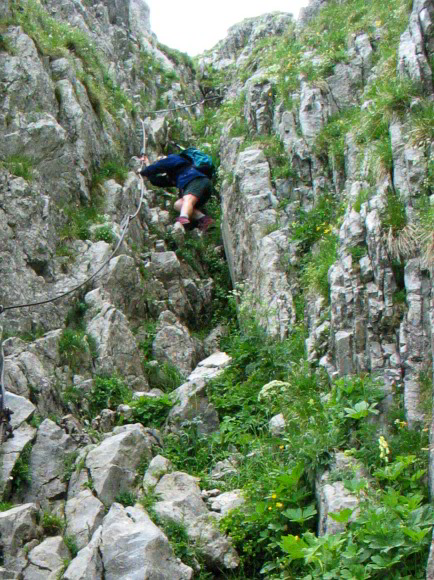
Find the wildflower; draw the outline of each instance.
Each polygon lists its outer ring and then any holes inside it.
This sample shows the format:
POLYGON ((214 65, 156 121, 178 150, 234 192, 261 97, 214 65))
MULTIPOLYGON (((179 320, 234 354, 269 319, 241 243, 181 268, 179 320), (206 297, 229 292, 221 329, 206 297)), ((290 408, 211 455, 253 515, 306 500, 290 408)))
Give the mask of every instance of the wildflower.
POLYGON ((281 508, 283 507, 283 503, 279 502, 276 502, 276 506, 277 508, 281 508))
POLYGON ((270 510, 271 512, 272 508, 271 505, 270 507, 269 505, 268 510, 270 510))
POLYGON ((277 497, 277 496, 274 492, 271 497, 272 499, 276 499, 277 497))
POLYGON ((280 445, 279 448, 280 450, 284 450, 285 446, 284 448, 284 445, 280 445))
POLYGON ((387 463, 389 459, 388 460, 388 456, 390 453, 390 449, 388 445, 388 443, 384 437, 385 436, 380 436, 380 438, 378 439, 380 451, 380 458, 385 460, 384 461, 387 463))

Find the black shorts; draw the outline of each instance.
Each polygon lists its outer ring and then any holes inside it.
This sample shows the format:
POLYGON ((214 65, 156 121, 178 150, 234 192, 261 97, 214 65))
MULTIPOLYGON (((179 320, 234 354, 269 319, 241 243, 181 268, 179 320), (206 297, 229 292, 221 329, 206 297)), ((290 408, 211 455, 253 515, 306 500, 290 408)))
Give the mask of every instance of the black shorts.
POLYGON ((189 183, 188 183, 182 193, 182 197, 186 195, 190 194, 198 198, 198 202, 195 204, 195 208, 199 208, 203 207, 208 200, 212 194, 213 189, 211 180, 205 177, 201 178, 196 178, 189 183))

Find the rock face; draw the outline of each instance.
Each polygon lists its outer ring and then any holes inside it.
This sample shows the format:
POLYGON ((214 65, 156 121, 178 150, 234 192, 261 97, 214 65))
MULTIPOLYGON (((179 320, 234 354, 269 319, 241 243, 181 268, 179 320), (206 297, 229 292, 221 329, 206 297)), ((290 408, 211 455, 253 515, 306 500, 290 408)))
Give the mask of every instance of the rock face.
MULTIPOLYGON (((236 450, 210 468, 210 483, 225 486, 225 492, 202 490, 196 477, 178 470, 164 454, 164 437, 181 438, 190 427, 198 439, 217 436, 222 421, 208 391, 210 382, 231 365, 231 358, 219 348, 224 329, 215 327, 207 339, 198 338, 201 322, 212 320, 214 296, 224 291, 211 276, 215 264, 227 260, 240 318, 255 316, 270 337, 286 339, 300 323, 300 295, 303 299, 307 362, 324 369, 331 380, 363 372, 383 380, 386 404, 400 391, 409 428, 418 429, 425 418, 420 377, 432 376, 434 312, 432 270, 431 230, 415 245, 411 234, 418 229, 420 201, 433 203, 432 174, 433 141, 398 110, 387 113, 387 150, 381 161, 375 138, 365 141, 356 132, 341 133, 332 122, 340 115, 367 112, 376 118, 370 88, 387 72, 377 65, 378 44, 387 32, 380 21, 358 29, 345 42, 345 57, 319 54, 311 41, 299 58, 305 67, 283 98, 278 96, 283 70, 292 75, 290 51, 270 66, 259 58, 274 49, 266 41, 281 37, 290 44, 304 42, 304 32, 328 1, 311 0, 295 24, 290 14, 271 13, 232 26, 227 37, 198 59, 197 72, 187 58, 159 44, 151 30, 149 5, 143 0, 103 0, 96 2, 43 0, 29 3, 2 2, 0 6, 0 312, 4 337, 4 383, 14 436, 0 445, 0 490, 6 511, 0 513, 0 578, 87 580, 190 580, 199 570, 199 562, 189 565, 177 558, 163 525, 183 526, 190 542, 200 550, 210 570, 236 571, 240 560, 229 538, 219 531, 218 519, 245 504, 241 490, 228 488, 237 475, 242 459, 236 450), (223 247, 210 248, 209 237, 171 222, 172 193, 148 187, 137 176, 144 127, 148 157, 153 161, 177 140, 190 143, 197 135, 197 125, 222 102, 241 104, 237 116, 226 117, 217 141, 205 122, 204 135, 218 154, 223 247), (328 293, 303 282, 305 240, 294 237, 300 217, 318 208, 325 196, 341 212, 332 232, 321 221, 309 251, 316 256, 326 235, 334 235, 337 250, 327 270, 328 293), (391 191, 399 195, 407 225, 401 239, 392 226, 386 231, 384 217, 391 191), (153 421, 164 405, 172 407, 156 430, 153 421), (205 111, 202 100, 210 92, 219 98, 205 111), (183 384, 172 388, 169 373, 175 369, 183 384), (211 86, 217 73, 220 87, 211 86), (47 519, 56 528, 47 532, 47 519)), ((405 107, 420 112, 421 99, 433 100, 434 8, 432 0, 414 0, 396 51, 396 87, 414 83, 420 90, 405 107)), ((345 490, 339 472, 348 468, 344 455, 337 453, 333 469, 317 476, 318 535, 341 531, 329 514, 348 507, 357 512, 357 498, 345 490)), ((272 437, 279 438, 287 426, 285 414, 272 412, 267 426, 272 437)), ((272 380, 259 393, 258 405, 292 385, 272 380)), ((429 486, 434 497, 434 450, 430 447, 429 486)), ((434 578, 434 551, 432 547, 426 578, 434 578)))

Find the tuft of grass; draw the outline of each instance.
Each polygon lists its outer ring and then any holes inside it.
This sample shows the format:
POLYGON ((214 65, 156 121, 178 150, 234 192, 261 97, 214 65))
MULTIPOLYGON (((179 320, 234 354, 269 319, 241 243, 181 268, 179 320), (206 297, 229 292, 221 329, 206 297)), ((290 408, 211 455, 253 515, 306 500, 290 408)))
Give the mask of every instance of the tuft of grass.
POLYGON ((315 291, 322 295, 329 302, 329 293, 330 289, 328 279, 328 271, 337 259, 338 236, 330 233, 319 241, 306 265, 303 270, 302 275, 302 283, 304 288, 311 291, 315 291))
POLYGON ((395 234, 404 228, 407 222, 404 203, 397 192, 389 188, 387 195, 387 201, 383 216, 382 217, 382 224, 385 229, 391 229, 394 234, 395 234))
POLYGON ((71 559, 74 559, 77 555, 79 550, 76 538, 72 535, 64 535, 63 538, 64 542, 68 549, 71 555, 71 559))
POLYGON ((115 501, 123 505, 124 507, 133 506, 136 504, 137 500, 137 494, 131 491, 126 490, 121 492, 116 496, 115 501))
POLYGON ((51 536, 62 535, 64 529, 66 525, 64 520, 58 516, 47 511, 44 511, 41 520, 41 525, 45 534, 51 536))
POLYGON ((58 347, 61 363, 69 366, 74 371, 78 370, 79 368, 89 360, 96 357, 97 351, 95 340, 83 330, 67 328, 62 332, 62 335, 59 340, 58 347))
POLYGON ((33 177, 33 170, 34 162, 31 157, 19 154, 15 154, 7 157, 3 163, 4 166, 9 172, 17 177, 22 177, 27 181, 31 181, 33 177))

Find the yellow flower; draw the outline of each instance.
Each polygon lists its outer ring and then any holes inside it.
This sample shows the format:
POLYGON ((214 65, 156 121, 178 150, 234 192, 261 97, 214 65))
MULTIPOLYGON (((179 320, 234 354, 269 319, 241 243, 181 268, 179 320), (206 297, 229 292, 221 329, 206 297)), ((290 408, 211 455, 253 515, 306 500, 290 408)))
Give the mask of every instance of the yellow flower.
POLYGON ((280 450, 284 450, 285 446, 284 448, 284 445, 280 445, 279 448, 280 450))
POLYGON ((270 510, 271 512, 272 508, 271 505, 270 507, 269 505, 268 510, 270 510))
POLYGON ((274 492, 271 497, 272 499, 276 499, 277 497, 277 496, 274 492))
POLYGON ((276 502, 276 507, 278 508, 282 508, 283 506, 284 505, 280 502, 276 502))

